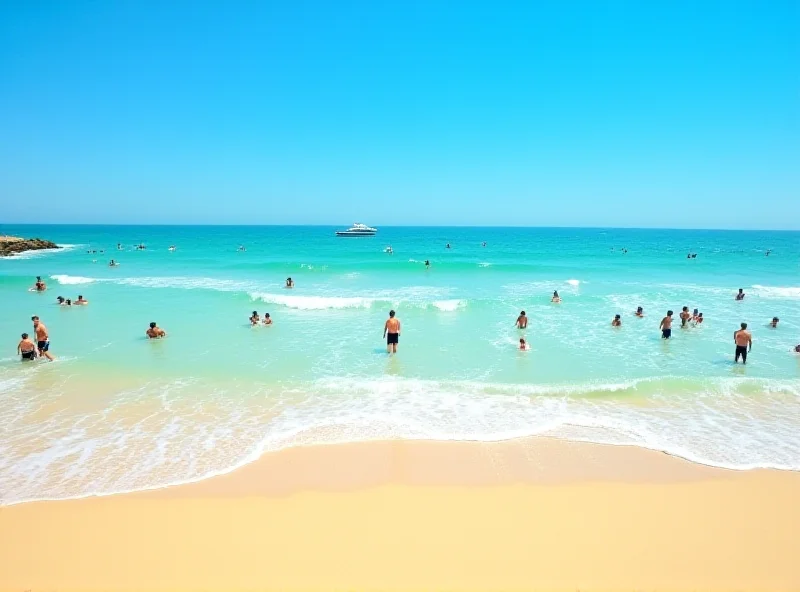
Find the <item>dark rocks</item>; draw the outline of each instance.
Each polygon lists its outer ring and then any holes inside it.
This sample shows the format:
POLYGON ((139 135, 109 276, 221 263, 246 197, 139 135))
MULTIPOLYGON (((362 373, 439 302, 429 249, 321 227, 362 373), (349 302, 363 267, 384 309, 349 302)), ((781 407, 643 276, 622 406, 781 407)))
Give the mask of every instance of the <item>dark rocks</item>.
POLYGON ((27 251, 47 249, 56 249, 60 247, 55 243, 37 238, 28 239, 24 239, 16 237, 1 236, 0 239, 0 257, 10 256, 27 251))

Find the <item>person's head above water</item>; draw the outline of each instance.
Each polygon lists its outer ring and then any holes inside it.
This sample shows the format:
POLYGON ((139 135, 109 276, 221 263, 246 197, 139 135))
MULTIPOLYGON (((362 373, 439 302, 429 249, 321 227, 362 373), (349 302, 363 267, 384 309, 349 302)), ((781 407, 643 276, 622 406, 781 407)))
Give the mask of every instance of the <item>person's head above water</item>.
POLYGON ((673 311, 672 310, 668 310, 667 312, 667 316, 671 316, 673 315, 673 311))
POLYGON ((743 289, 741 288, 739 288, 739 293, 742 293, 743 291, 743 289))
POLYGON ((688 307, 686 306, 685 305, 682 309, 683 312, 688 312, 688 307))
POLYGON ((149 325, 150 328, 152 329, 156 328, 157 325, 156 322, 150 322, 149 325))
POLYGON ((637 312, 641 313, 642 311, 643 313, 643 309, 640 305, 638 308, 637 306, 637 312))
POLYGON ((773 317, 772 320, 773 323, 775 323, 779 322, 779 318, 777 317, 773 317))
POLYGON ((557 291, 554 291, 553 295, 554 297, 558 297, 559 296, 557 291))
POLYGON ((693 311, 693 314, 696 315, 697 315, 699 311, 696 307, 693 311))
POLYGON ((257 311, 253 310, 255 311, 252 311, 252 316, 258 316, 258 315, 257 311))
POLYGON ((270 318, 270 313, 264 313, 264 317, 268 319, 270 318))
POLYGON ((526 316, 526 314, 524 310, 520 312, 520 316, 526 316))
POLYGON ((395 314, 395 312, 394 310, 390 310, 389 314, 390 318, 394 318, 395 314))
POLYGON ((57 300, 59 303, 63 303, 65 299, 63 297, 59 296, 58 295, 57 300))
POLYGON ((619 320, 621 316, 620 314, 616 314, 615 317, 616 320, 619 320))
POLYGON ((745 330, 747 327, 748 326, 746 322, 745 324, 744 322, 740 324, 742 330, 745 330))

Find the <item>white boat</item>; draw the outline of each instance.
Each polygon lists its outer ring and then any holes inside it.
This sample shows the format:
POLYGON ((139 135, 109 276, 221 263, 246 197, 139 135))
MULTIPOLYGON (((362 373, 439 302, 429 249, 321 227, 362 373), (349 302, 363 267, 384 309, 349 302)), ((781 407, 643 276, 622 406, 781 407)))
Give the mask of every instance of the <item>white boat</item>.
POLYGON ((377 233, 377 229, 370 227, 360 223, 354 223, 352 227, 347 230, 343 231, 336 231, 336 236, 352 236, 356 237, 363 236, 373 236, 377 233))

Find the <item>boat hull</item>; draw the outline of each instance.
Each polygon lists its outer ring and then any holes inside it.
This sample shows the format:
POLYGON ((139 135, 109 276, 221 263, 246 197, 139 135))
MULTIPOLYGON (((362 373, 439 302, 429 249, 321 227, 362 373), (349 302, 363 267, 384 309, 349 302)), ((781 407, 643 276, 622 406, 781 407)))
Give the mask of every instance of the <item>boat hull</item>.
POLYGON ((372 232, 358 231, 353 232, 343 231, 338 231, 334 234, 339 237, 362 237, 375 236, 376 233, 372 232))

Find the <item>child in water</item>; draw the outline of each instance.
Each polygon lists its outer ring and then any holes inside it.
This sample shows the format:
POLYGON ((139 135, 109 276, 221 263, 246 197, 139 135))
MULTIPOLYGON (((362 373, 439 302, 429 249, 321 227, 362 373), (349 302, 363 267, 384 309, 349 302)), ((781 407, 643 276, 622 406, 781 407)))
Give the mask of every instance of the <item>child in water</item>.
POLYGON ((266 325, 271 325, 273 322, 271 318, 269 313, 264 313, 263 324, 266 325))
POLYGON ((251 316, 249 320, 250 320, 251 325, 254 326, 258 325, 260 321, 259 315, 258 315, 257 311, 253 311, 251 316))
POLYGON ((525 351, 529 350, 529 346, 524 338, 520 338, 519 343, 519 350, 524 351, 525 351))

